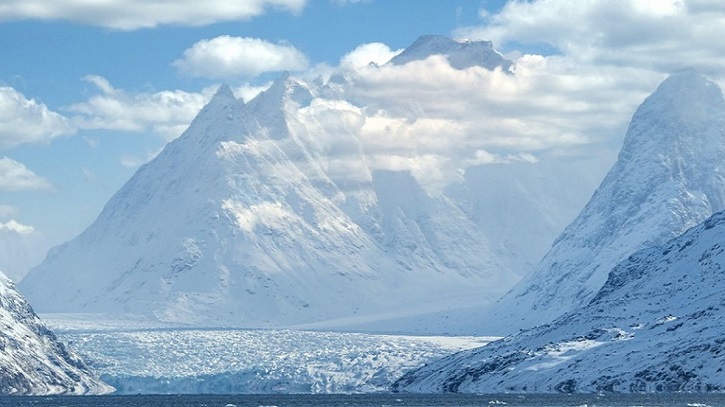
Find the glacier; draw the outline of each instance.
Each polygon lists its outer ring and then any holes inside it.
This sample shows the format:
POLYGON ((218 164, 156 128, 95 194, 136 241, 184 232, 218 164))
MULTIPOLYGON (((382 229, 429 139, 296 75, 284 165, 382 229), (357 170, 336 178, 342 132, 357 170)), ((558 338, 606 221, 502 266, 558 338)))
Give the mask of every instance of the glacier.
POLYGON ((0 395, 57 395, 106 394, 115 390, 92 374, 90 370, 80 357, 66 348, 38 317, 24 298, 19 294, 14 284, 0 271, 0 395))
POLYGON ((116 394, 279 394, 286 393, 313 394, 386 392, 394 381, 408 370, 457 351, 481 346, 496 338, 450 337, 424 337, 290 330, 192 329, 161 328, 143 320, 130 320, 84 315, 56 315, 43 315, 49 325, 72 350, 82 356, 97 375, 117 389, 116 394))

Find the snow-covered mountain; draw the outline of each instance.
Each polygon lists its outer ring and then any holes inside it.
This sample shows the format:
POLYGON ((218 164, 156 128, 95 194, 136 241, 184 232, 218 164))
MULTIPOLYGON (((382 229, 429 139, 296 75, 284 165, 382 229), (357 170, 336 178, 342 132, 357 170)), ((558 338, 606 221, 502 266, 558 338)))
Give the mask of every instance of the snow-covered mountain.
POLYGON ((248 104, 236 99, 228 87, 222 87, 181 137, 169 144, 153 161, 142 167, 108 203, 96 221, 79 237, 52 250, 43 264, 32 270, 20 284, 23 291, 41 312, 100 312, 145 314, 162 321, 199 325, 269 327, 348 318, 372 319, 447 308, 470 302, 491 301, 518 280, 489 249, 487 239, 468 215, 446 197, 427 194, 408 172, 382 171, 365 167, 363 151, 357 151, 343 114, 329 117, 340 122, 333 137, 318 132, 324 130, 306 114, 326 106, 313 86, 286 75, 248 104), (327 150, 343 143, 362 166, 355 180, 326 160, 327 150))
POLYGON ((79 357, 68 351, 44 325, 23 297, 17 292, 13 283, 0 271, 0 395, 37 395, 60 394, 100 394, 112 392, 113 388, 93 377, 84 363, 79 357))
MULTIPOLYGON (((247 104, 235 98, 230 89, 223 86, 181 137, 169 144, 157 158, 141 168, 108 203, 96 221, 76 239, 52 250, 43 264, 31 271, 19 286, 41 312, 93 312, 140 313, 172 323, 253 327, 360 328, 370 331, 444 333, 455 309, 486 307, 507 290, 538 261, 558 233, 578 213, 598 180, 584 179, 576 169, 553 166, 544 162, 470 166, 455 185, 432 192, 417 173, 383 166, 367 150, 362 130, 370 107, 355 96, 356 74, 343 72, 310 83, 287 75, 247 104), (554 175, 563 172, 574 175, 562 180, 554 175)), ((485 43, 466 43, 429 35, 420 39, 404 53, 410 61, 443 52, 460 70, 473 65, 508 69, 511 65, 485 43)))
POLYGON ((664 245, 640 250, 618 265, 609 273, 606 283, 586 306, 564 315, 549 324, 526 330, 473 351, 464 351, 407 374, 393 386, 398 390, 414 392, 589 392, 604 391, 627 392, 687 392, 722 391, 725 387, 725 377, 722 373, 725 362, 725 315, 723 308, 725 249, 725 212, 720 212, 664 245))
POLYGON ((392 59, 389 63, 395 65, 402 65, 412 61, 423 60, 434 55, 442 55, 446 56, 450 65, 457 69, 465 69, 474 66, 480 66, 490 70, 499 68, 506 72, 512 67, 512 62, 506 59, 493 48, 493 44, 489 41, 455 40, 444 36, 434 35, 425 35, 418 38, 414 43, 392 59))
POLYGON ((725 208, 725 123, 725 102, 718 86, 691 69, 671 75, 639 107, 633 117, 617 161, 582 212, 562 233, 538 266, 504 297, 493 310, 480 318, 481 331, 490 334, 505 334, 551 321, 558 316, 588 303, 602 287, 612 267, 638 249, 660 245, 702 221, 715 212, 725 208))

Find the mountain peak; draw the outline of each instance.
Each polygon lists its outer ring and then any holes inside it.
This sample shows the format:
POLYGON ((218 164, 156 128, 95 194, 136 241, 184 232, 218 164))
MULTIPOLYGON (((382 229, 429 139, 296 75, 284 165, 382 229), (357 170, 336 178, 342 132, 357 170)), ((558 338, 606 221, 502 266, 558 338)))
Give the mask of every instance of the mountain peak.
MULTIPOLYGON (((643 104, 643 106, 657 102, 663 107, 675 107, 678 111, 694 113, 710 105, 719 105, 723 104, 723 97, 720 88, 712 81, 708 79, 693 69, 687 69, 671 75, 659 85, 657 89, 643 104)), ((694 118, 703 117, 701 114, 694 118)))
POLYGON ((269 129, 270 138, 279 139, 284 138, 288 133, 287 119, 285 115, 286 110, 290 108, 303 107, 309 105, 314 96, 309 86, 305 83, 293 77, 288 73, 284 73, 273 82, 271 86, 248 103, 248 111, 256 117, 257 122, 269 129))
POLYGON ((504 71, 508 71, 512 67, 512 62, 503 58, 501 54, 494 50, 491 41, 456 40, 440 35, 423 35, 401 53, 388 62, 394 65, 403 65, 409 62, 425 59, 433 55, 443 55, 447 57, 450 64, 453 68, 461 70, 474 66, 480 66, 490 70, 500 68, 504 71))
POLYGON ((234 94, 232 89, 230 85, 226 84, 221 84, 213 96, 211 100, 231 100, 235 101, 238 100, 234 94))
POLYGON ((523 328, 550 321, 560 315, 588 303, 606 282, 610 270, 620 261, 640 249, 660 245, 702 221, 717 211, 725 209, 725 167, 722 158, 725 153, 725 102, 718 86, 691 69, 674 74, 662 83, 638 108, 632 119, 617 161, 580 214, 563 232, 538 266, 501 300, 488 321, 506 321, 496 327, 509 334, 512 327, 523 328))
POLYGON ((667 157, 682 154, 684 150, 700 150, 705 153, 717 151, 720 144, 719 139, 712 137, 715 131, 709 131, 720 127, 725 121, 725 100, 720 89, 716 84, 693 69, 688 69, 673 74, 661 83, 655 92, 644 101, 634 114, 619 158, 630 159, 647 155, 652 157, 655 150, 658 155, 667 157))

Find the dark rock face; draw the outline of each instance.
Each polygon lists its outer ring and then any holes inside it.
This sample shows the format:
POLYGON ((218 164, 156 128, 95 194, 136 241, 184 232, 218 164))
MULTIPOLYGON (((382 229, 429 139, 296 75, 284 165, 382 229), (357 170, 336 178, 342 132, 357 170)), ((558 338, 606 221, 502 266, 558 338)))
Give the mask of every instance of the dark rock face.
POLYGON ((94 377, 81 359, 67 350, 45 326, 22 296, 16 291, 13 283, 0 273, 0 395, 90 394, 112 393, 113 389, 94 377))

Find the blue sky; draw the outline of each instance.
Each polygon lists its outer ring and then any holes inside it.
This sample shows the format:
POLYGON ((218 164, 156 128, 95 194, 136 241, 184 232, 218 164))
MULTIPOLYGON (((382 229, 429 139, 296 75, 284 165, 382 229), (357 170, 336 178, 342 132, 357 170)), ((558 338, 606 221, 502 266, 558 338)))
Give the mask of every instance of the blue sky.
MULTIPOLYGON (((497 136, 481 143, 506 154, 524 153, 539 159, 607 154, 613 157, 634 108, 669 73, 692 66, 719 82, 723 73, 725 46, 719 39, 725 27, 725 7, 715 0, 537 0, 533 1, 473 0, 249 0, 177 1, 170 9, 165 1, 109 0, 83 2, 72 0, 5 0, 0 10, 0 269, 18 279, 31 264, 39 262, 49 247, 74 237, 92 222, 110 196, 143 164, 180 133, 221 82, 230 83, 239 97, 249 97, 286 69, 306 79, 338 69, 357 69, 351 60, 385 59, 426 33, 493 41, 495 47, 517 64, 514 78, 485 83, 448 71, 438 79, 434 60, 426 66, 432 70, 429 76, 446 85, 439 102, 469 128, 496 127, 497 136), (241 57, 222 62, 219 57, 236 53, 241 57), (498 128, 495 119, 504 117, 498 128)), ((393 106, 397 101, 415 99, 416 75, 384 76, 369 74, 363 94, 393 106)), ((435 154, 458 154, 453 145, 435 154)), ((411 137, 408 143, 426 143, 428 139, 411 137)))

